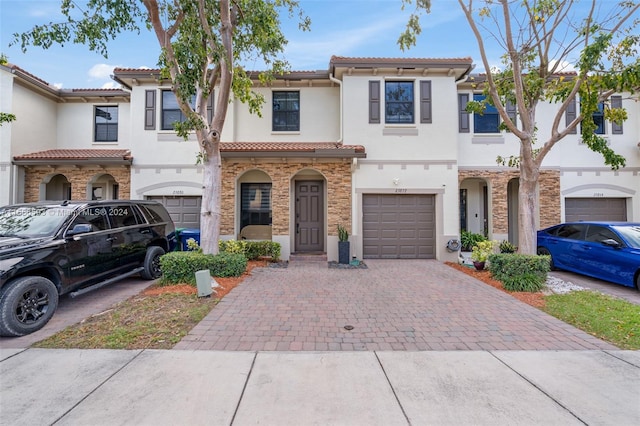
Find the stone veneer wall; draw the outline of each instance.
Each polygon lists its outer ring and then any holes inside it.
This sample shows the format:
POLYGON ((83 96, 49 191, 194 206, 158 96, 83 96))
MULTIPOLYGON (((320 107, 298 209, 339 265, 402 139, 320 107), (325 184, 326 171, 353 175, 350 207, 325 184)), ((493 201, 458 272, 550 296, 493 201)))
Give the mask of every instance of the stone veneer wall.
POLYGON ((102 175, 107 174, 111 175, 119 186, 119 199, 130 199, 130 166, 124 166, 111 167, 87 166, 76 167, 72 166, 61 166, 54 169, 50 168, 31 167, 26 168, 25 177, 25 191, 24 198, 25 202, 35 202, 39 201, 40 185, 45 177, 60 174, 65 176, 70 183, 72 192, 71 196, 72 200, 87 200, 87 185, 91 179, 98 175, 102 175))
POLYGON ((337 225, 341 224, 351 231, 351 195, 352 177, 350 161, 337 160, 317 161, 283 161, 275 160, 271 162, 265 159, 257 162, 249 162, 245 160, 223 159, 222 176, 222 207, 221 234, 234 235, 239 231, 235 229, 236 218, 235 211, 237 204, 236 199, 238 178, 244 173, 253 170, 259 170, 265 172, 272 180, 272 235, 290 235, 290 209, 294 208, 290 200, 290 194, 294 189, 292 180, 297 173, 303 170, 314 170, 322 174, 326 181, 326 208, 328 216, 326 220, 328 235, 337 235, 337 225))
MULTIPOLYGON (((491 217, 493 233, 508 234, 508 204, 507 191, 509 180, 519 177, 519 171, 461 170, 459 174, 459 185, 464 179, 473 178, 484 179, 487 183, 492 205, 491 217)), ((559 223, 561 218, 560 172, 556 170, 542 170, 540 174, 539 185, 539 197, 540 227, 544 228, 559 223)))

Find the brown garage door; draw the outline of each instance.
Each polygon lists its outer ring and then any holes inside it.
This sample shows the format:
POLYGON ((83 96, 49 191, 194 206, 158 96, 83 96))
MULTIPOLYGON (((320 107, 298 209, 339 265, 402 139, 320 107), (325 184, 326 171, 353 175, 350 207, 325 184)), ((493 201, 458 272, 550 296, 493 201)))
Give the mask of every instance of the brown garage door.
POLYGON ((149 196, 148 199, 160 202, 164 205, 174 222, 177 228, 200 228, 200 215, 201 197, 191 196, 181 196, 177 197, 165 196, 149 196))
POLYGON ((435 196, 429 195, 363 194, 363 258, 378 259, 387 258, 402 259, 435 258, 435 196))
POLYGON ((626 198, 565 198, 565 217, 567 222, 572 221, 588 220, 605 221, 627 221, 626 198))

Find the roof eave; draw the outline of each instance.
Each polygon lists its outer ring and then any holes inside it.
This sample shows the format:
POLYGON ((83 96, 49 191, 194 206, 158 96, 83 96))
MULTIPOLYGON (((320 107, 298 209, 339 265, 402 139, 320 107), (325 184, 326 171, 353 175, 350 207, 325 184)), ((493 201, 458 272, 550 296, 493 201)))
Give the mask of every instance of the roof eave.
POLYGON ((236 150, 221 150, 221 156, 224 158, 299 158, 303 157, 312 158, 366 158, 366 152, 358 152, 354 149, 344 149, 334 150, 318 149, 316 150, 280 150, 258 151, 236 150))
POLYGON ((13 163, 14 165, 23 166, 52 166, 71 165, 80 167, 85 166, 130 166, 133 162, 133 158, 96 158, 74 159, 57 159, 53 158, 41 159, 16 159, 14 156, 13 163))

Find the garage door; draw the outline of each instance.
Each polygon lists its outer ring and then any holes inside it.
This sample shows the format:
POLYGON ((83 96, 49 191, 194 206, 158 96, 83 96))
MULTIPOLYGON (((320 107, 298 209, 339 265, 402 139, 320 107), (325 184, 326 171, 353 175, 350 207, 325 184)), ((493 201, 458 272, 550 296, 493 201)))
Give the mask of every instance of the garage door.
POLYGON ((200 228, 200 215, 201 197, 189 196, 176 197, 166 196, 152 196, 147 198, 159 202, 164 205, 174 222, 177 228, 200 228))
POLYGON ((430 195, 363 194, 363 258, 378 259, 387 258, 402 259, 435 258, 435 196, 430 195))
POLYGON ((565 198, 565 215, 566 221, 594 220, 601 221, 627 221, 627 213, 626 199, 622 198, 565 198))

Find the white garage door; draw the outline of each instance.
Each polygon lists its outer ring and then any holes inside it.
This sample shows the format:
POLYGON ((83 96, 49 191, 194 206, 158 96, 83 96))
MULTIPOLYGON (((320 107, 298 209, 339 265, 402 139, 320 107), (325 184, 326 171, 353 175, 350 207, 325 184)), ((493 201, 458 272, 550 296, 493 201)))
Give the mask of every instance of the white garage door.
POLYGON ((586 221, 590 220, 601 221, 627 221, 627 207, 625 198, 565 198, 565 218, 567 222, 572 221, 586 221))
POLYGON ((177 228, 200 228, 200 217, 201 197, 191 196, 179 196, 174 197, 170 196, 149 196, 148 199, 160 202, 164 205, 174 222, 177 228))
POLYGON ((363 258, 378 259, 387 258, 402 259, 435 258, 435 196, 419 194, 404 195, 388 194, 363 194, 363 258))

